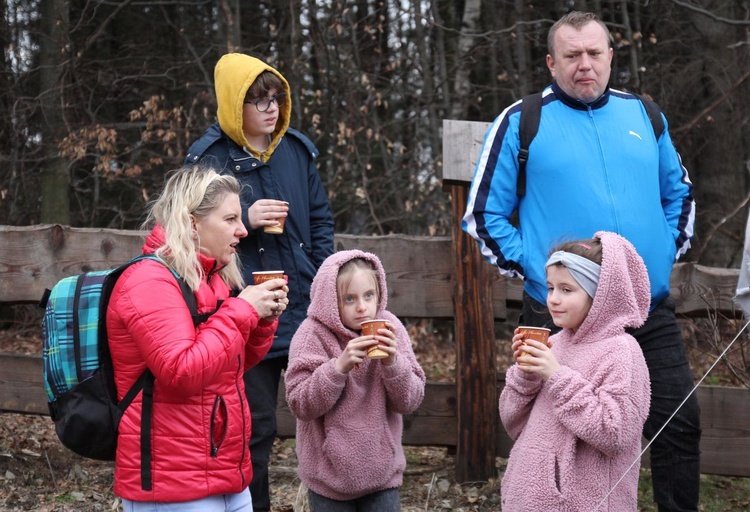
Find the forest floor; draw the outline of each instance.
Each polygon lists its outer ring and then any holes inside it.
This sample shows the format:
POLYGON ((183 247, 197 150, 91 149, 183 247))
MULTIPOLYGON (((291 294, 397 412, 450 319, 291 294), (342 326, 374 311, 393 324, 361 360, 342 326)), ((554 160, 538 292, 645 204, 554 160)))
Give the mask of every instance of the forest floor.
MULTIPOLYGON (((0 512, 27 511, 120 511, 118 498, 113 494, 113 463, 84 459, 63 448, 55 436, 53 424, 46 416, 0 413, 0 512)), ((500 480, 507 460, 498 457, 496 478, 480 482, 456 483, 454 475, 454 457, 446 447, 406 447, 407 466, 401 491, 402 511, 407 512, 428 511, 483 512, 500 510, 500 480)), ((455 350, 449 326, 417 321, 409 325, 416 354, 430 381, 454 381, 455 365, 455 350)), ((296 474, 296 458, 293 439, 276 440, 270 470, 273 512, 303 512, 307 510, 303 489, 296 474)), ((710 323, 683 322, 688 351, 696 381, 703 376, 726 344, 734 337, 736 324, 724 325, 720 330, 710 323)), ((750 510, 750 479, 702 475, 701 510, 708 512, 750 510)), ((40 354, 38 323, 25 321, 0 331, 0 352, 40 354)), ((748 342, 746 337, 730 354, 730 364, 719 363, 704 383, 737 386, 748 385, 748 368, 743 363, 748 342)), ((642 468, 639 495, 639 512, 656 511, 651 499, 650 471, 642 468)), ((508 347, 509 328, 502 325, 498 328, 498 369, 503 372, 512 360, 508 347)))

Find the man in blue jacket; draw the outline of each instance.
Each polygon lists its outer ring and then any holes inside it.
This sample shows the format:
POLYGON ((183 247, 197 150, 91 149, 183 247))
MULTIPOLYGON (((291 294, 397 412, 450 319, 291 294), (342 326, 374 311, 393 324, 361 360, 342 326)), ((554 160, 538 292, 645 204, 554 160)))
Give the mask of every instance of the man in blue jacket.
MULTIPOLYGON (((482 254, 506 276, 524 278, 522 324, 554 327, 545 305, 547 291, 544 263, 551 248, 562 240, 585 238, 600 230, 617 232, 632 242, 646 263, 651 286, 651 312, 645 325, 632 333, 638 340, 648 364, 652 386, 651 406, 643 434, 651 440, 693 388, 693 380, 680 331, 675 318, 673 302, 669 298, 669 279, 674 261, 688 249, 693 232, 695 210, 691 183, 666 129, 657 139, 642 102, 634 95, 608 88, 613 53, 606 25, 593 13, 572 12, 555 23, 549 31, 547 65, 555 81, 543 91, 540 123, 526 162, 526 191, 520 198, 517 192, 519 138, 520 100, 507 108, 488 129, 471 187, 467 209, 461 227, 479 242, 482 254), (518 210, 518 227, 511 223, 511 215, 518 210)), ((650 449, 654 495, 659 511, 698 511, 700 452, 700 412, 696 396, 692 395, 653 443, 650 449)))
POLYGON ((239 250, 245 281, 253 284, 252 271, 283 270, 289 280, 289 305, 282 315, 272 347, 264 360, 245 374, 246 391, 251 408, 252 424, 251 455, 253 462, 253 480, 250 487, 255 512, 270 510, 268 479, 268 465, 276 431, 276 407, 281 372, 287 366, 290 341, 298 326, 306 316, 311 283, 320 265, 333 251, 334 223, 329 202, 314 161, 318 153, 311 141, 301 133, 289 128, 292 100, 288 83, 277 70, 258 59, 239 53, 223 55, 216 65, 214 77, 219 119, 189 148, 185 164, 201 163, 218 168, 223 173, 232 173, 242 184, 243 222, 249 234, 239 242, 239 250), (264 228, 278 225, 283 217, 285 221, 282 234, 266 233, 264 228))

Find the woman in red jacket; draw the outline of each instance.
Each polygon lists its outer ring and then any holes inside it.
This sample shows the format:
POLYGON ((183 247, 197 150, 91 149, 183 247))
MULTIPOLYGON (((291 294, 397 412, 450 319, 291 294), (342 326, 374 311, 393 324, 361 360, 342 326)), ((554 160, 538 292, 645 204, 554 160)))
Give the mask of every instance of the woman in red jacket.
POLYGON ((154 226, 143 247, 144 254, 153 254, 161 260, 145 259, 130 266, 116 282, 107 311, 107 328, 119 400, 147 369, 154 376, 153 393, 143 391, 126 410, 119 425, 114 492, 123 499, 124 510, 133 512, 149 510, 253 511, 248 486, 253 475, 249 447, 251 417, 244 390, 243 373, 264 358, 272 343, 279 316, 287 307, 287 286, 281 278, 245 288, 237 260, 236 246, 247 233, 243 225, 237 179, 197 166, 174 172, 151 210, 146 224, 154 226), (198 315, 211 315, 204 322, 195 323, 175 275, 181 276, 195 295, 198 315), (144 398, 152 399, 151 414, 144 414, 144 398), (231 288, 242 289, 238 297, 230 297, 231 288))

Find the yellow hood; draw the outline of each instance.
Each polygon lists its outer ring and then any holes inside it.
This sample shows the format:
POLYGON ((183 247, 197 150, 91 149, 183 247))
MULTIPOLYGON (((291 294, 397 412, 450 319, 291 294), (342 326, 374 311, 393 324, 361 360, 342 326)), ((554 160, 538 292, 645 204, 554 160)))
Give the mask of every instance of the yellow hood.
POLYGON ((223 55, 216 65, 214 74, 215 86, 218 107, 217 114, 220 127, 235 143, 251 152, 254 156, 265 161, 270 157, 281 138, 285 133, 289 125, 291 114, 291 92, 287 81, 277 70, 260 60, 244 54, 236 53, 223 55), (247 91, 258 76, 266 70, 271 72, 278 76, 282 83, 287 96, 284 105, 280 108, 279 117, 268 149, 262 153, 250 146, 245 137, 243 130, 243 102, 247 91))

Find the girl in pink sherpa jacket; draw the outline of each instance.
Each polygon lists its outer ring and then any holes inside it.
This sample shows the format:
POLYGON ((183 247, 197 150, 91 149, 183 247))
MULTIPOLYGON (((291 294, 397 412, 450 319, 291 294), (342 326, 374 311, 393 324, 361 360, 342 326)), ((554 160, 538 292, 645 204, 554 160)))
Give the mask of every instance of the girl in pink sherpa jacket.
POLYGON ((640 346, 624 329, 641 326, 647 317, 650 301, 650 285, 643 261, 628 241, 614 233, 598 232, 592 240, 564 244, 550 256, 546 266, 548 283, 547 305, 554 321, 563 330, 550 338, 550 346, 526 338, 516 331, 512 345, 518 364, 509 368, 499 403, 501 421, 514 442, 501 486, 502 509, 507 512, 586 512, 601 511, 624 512, 637 510, 637 490, 642 429, 650 407, 650 384, 648 371, 640 346))
POLYGON ((380 512, 400 511, 399 492, 405 467, 405 457, 401 443, 402 415, 414 412, 423 400, 425 376, 414 355, 408 333, 397 317, 387 311, 387 289, 384 269, 376 255, 356 250, 334 253, 324 261, 312 283, 308 316, 293 336, 285 379, 287 403, 297 419, 296 445, 299 477, 308 488, 308 499, 311 512, 323 510, 376 510, 380 512), (388 327, 374 336, 361 336, 360 322, 377 318, 386 320, 388 327), (379 343, 390 356, 378 360, 366 358, 366 348, 379 343))

